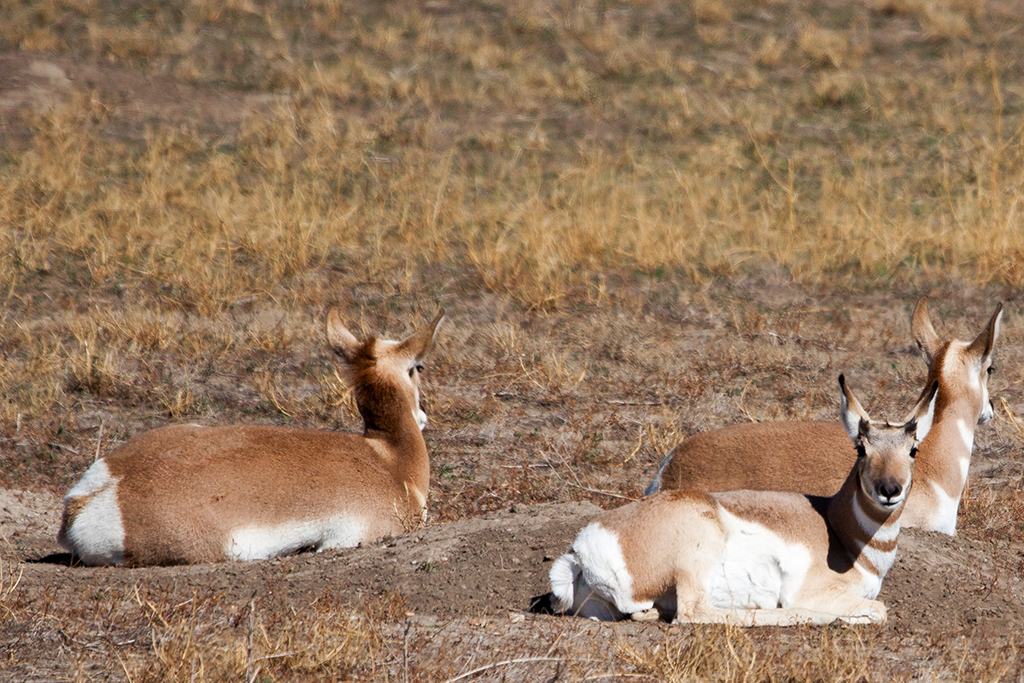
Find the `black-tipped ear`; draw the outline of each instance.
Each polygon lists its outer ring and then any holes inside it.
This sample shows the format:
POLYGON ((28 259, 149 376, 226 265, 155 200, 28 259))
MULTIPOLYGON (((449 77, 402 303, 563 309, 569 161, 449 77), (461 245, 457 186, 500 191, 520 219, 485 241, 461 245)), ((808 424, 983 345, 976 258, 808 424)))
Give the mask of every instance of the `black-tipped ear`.
POLYGON ((865 434, 870 423, 870 419, 866 412, 845 382, 845 377, 841 373, 839 380, 841 391, 840 413, 841 421, 849 438, 855 442, 865 434))
POLYGON ((858 425, 858 438, 854 439, 854 443, 858 457, 866 457, 865 439, 867 438, 870 427, 870 423, 862 418, 858 425))

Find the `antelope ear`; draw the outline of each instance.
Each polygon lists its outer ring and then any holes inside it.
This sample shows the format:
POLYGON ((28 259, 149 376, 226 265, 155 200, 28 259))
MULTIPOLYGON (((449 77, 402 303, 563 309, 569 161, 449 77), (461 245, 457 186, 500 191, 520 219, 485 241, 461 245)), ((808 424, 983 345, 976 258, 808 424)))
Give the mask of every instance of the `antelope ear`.
POLYGON ((326 332, 328 340, 334 351, 350 363, 361 345, 357 339, 342 323, 338 310, 334 307, 328 314, 326 322, 326 332))
POLYGON ((942 345, 941 341, 935 331, 929 316, 926 297, 921 297, 918 302, 913 313, 911 324, 912 335, 920 349, 925 353, 929 365, 931 364, 942 345))
POLYGON ((972 342, 967 351, 977 357, 982 362, 990 356, 998 336, 1003 308, 1002 303, 999 303, 985 330, 972 342))
POLYGON ((870 422, 870 418, 857 399, 846 384, 844 376, 840 374, 839 381, 841 391, 840 414, 841 420, 849 438, 855 442, 863 436, 870 422))
POLYGON ((445 318, 445 313, 442 308, 438 313, 432 322, 427 326, 405 340, 401 343, 399 349, 403 351, 407 351, 413 354, 417 361, 422 360, 429 352, 433 348, 439 328, 445 318))
POLYGON ((939 382, 935 381, 922 394, 917 405, 910 411, 905 420, 909 432, 912 427, 918 444, 924 440, 933 425, 934 414, 939 388, 939 382))

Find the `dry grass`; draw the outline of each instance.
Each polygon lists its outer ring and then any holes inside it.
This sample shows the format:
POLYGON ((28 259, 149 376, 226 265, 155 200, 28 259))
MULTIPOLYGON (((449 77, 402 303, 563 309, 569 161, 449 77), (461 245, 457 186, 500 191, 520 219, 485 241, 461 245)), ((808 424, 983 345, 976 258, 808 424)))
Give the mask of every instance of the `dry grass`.
POLYGON ((55 1, 9 7, 3 17, 6 40, 29 50, 59 49, 201 84, 275 90, 274 105, 251 115, 230 138, 212 136, 190 126, 150 126, 135 139, 112 138, 107 131, 124 116, 119 105, 92 91, 29 121, 29 136, 4 164, 0 219, 14 228, 3 239, 2 280, 15 295, 39 274, 61 274, 88 288, 125 287, 205 316, 355 255, 365 278, 407 272, 394 286, 409 287, 419 263, 465 264, 485 287, 542 307, 556 307, 600 269, 680 270, 696 280, 746 270, 751 263, 775 262, 804 281, 910 279, 920 272, 1019 285, 1024 230, 1012 198, 1021 182, 1019 98, 1001 36, 1017 15, 1001 4, 895 3, 828 16, 792 3, 734 17, 721 1, 694 4, 700 22, 732 22, 729 39, 710 49, 686 41, 689 13, 669 5, 624 6, 600 26, 536 2, 485 15, 467 9, 462 21, 409 8, 351 10, 344 21, 331 3, 298 12, 286 4, 141 8, 129 19, 99 1, 83 5, 55 1), (950 41, 937 46, 899 39, 901 24, 914 17, 950 41), (891 68, 884 56, 893 48, 909 53, 913 67, 891 68), (797 20, 796 51, 785 51, 786 29, 797 20), (820 67, 842 67, 840 75, 814 74, 820 67))
POLYGON ((217 595, 195 592, 189 600, 177 601, 165 590, 137 586, 124 594, 107 589, 79 598, 83 605, 69 606, 46 603, 29 610, 10 597, 6 581, 3 596, 7 631, 44 642, 59 642, 64 661, 77 662, 77 672, 58 671, 58 662, 47 664, 52 670, 27 667, 17 646, 9 651, 2 670, 31 676, 72 675, 73 680, 91 680, 98 669, 126 681, 237 681, 322 680, 324 676, 347 679, 386 680, 389 667, 394 670, 395 645, 394 626, 406 618, 401 599, 385 595, 355 606, 339 603, 327 592, 296 609, 282 609, 273 603, 273 591, 263 593, 244 604, 235 604, 217 595))
POLYGON ((24 569, 17 563, 5 559, 0 561, 0 624, 15 614, 11 606, 14 600, 18 586, 23 575, 24 569))
POLYGON ((961 505, 961 524, 983 538, 1003 543, 1024 542, 1024 482, 1018 481, 1014 486, 986 488, 979 491, 969 488, 961 505))
POLYGON ((369 603, 365 610, 353 610, 338 605, 329 594, 296 611, 283 622, 280 612, 261 613, 259 601, 254 598, 246 608, 233 616, 228 629, 218 624, 224 621, 218 614, 224 608, 213 600, 201 600, 198 596, 185 603, 173 606, 136 594, 136 600, 150 627, 150 649, 124 661, 124 672, 131 681, 188 680, 192 681, 279 680, 281 676, 349 677, 358 672, 379 680, 379 670, 386 665, 392 645, 390 635, 382 630, 394 622, 401 613, 399 603, 369 603))
POLYGON ((1013 638, 997 643, 961 636, 937 635, 930 640, 886 634, 877 629, 803 628, 777 630, 708 626, 668 628, 645 635, 613 625, 535 619, 516 627, 491 618, 435 623, 411 619, 399 599, 385 595, 356 606, 342 605, 328 594, 301 604, 273 605, 272 591, 239 604, 199 592, 177 602, 161 589, 136 588, 123 594, 104 591, 84 598, 87 608, 68 609, 44 604, 47 614, 12 611, 13 620, 41 642, 58 642, 63 661, 75 662, 73 671, 44 668, 29 669, 15 651, 5 665, 7 673, 38 677, 69 675, 74 680, 105 680, 222 682, 336 680, 413 681, 499 680, 508 681, 552 680, 763 681, 912 681, 924 674, 943 680, 999 681, 1015 674, 1018 640, 1013 638), (893 667, 888 660, 898 657, 908 662, 928 659, 927 669, 893 667))
MULTIPOLYGON (((642 651, 628 645, 624 645, 621 656, 636 666, 638 672, 658 681, 675 682, 702 680, 729 681, 820 681, 853 682, 877 680, 881 649, 876 633, 842 628, 809 629, 798 636, 806 650, 800 657, 793 657, 793 642, 767 637, 755 631, 724 627, 697 628, 693 638, 667 638, 656 646, 642 651)), ((983 658, 971 657, 962 643, 953 647, 933 674, 938 677, 948 676, 955 680, 999 680, 1011 672, 1015 651, 1011 646, 983 658)))
POLYGON ((651 649, 639 650, 628 645, 624 646, 621 656, 636 666, 639 672, 659 681, 676 682, 699 680, 741 681, 756 680, 816 680, 857 681, 865 679, 870 672, 863 651, 863 646, 856 634, 836 634, 826 630, 819 630, 810 636, 817 641, 808 648, 815 654, 810 661, 802 658, 797 667, 787 666, 786 657, 771 647, 767 654, 759 647, 750 633, 742 629, 726 627, 698 628, 699 637, 693 641, 668 639, 651 649))

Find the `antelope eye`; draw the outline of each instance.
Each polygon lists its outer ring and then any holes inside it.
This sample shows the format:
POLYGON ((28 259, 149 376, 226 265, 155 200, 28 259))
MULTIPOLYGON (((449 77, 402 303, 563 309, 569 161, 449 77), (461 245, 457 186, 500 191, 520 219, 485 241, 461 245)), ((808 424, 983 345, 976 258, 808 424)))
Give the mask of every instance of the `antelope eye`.
POLYGON ((990 375, 994 372, 995 368, 994 364, 993 366, 989 366, 989 367, 987 370, 988 375, 990 375))
POLYGON ((918 446, 917 448, 916 446, 911 449, 909 454, 911 458, 916 458, 916 456, 918 452, 918 446))

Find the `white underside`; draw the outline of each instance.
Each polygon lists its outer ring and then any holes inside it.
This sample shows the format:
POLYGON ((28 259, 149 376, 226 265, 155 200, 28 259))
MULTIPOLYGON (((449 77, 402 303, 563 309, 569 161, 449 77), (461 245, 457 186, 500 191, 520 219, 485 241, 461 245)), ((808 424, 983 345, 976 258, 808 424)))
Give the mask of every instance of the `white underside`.
POLYGON ((329 548, 354 547, 364 540, 367 526, 362 519, 349 515, 339 515, 329 519, 287 523, 271 527, 254 526, 238 528, 232 532, 225 546, 225 553, 230 559, 242 561, 264 559, 291 553, 308 548, 319 550, 329 548))
POLYGON ((740 519, 719 506, 719 514, 726 533, 725 547, 719 562, 714 565, 706 580, 705 587, 711 606, 727 609, 770 609, 793 606, 795 597, 802 585, 812 562, 810 551, 806 546, 786 542, 763 525, 740 519))
POLYGON ((66 535, 58 539, 62 545, 83 562, 90 565, 100 565, 119 564, 124 562, 124 528, 121 512, 118 506, 116 492, 118 480, 112 477, 104 460, 100 459, 93 464, 65 497, 65 504, 75 498, 88 498, 88 501, 68 527, 66 535))

